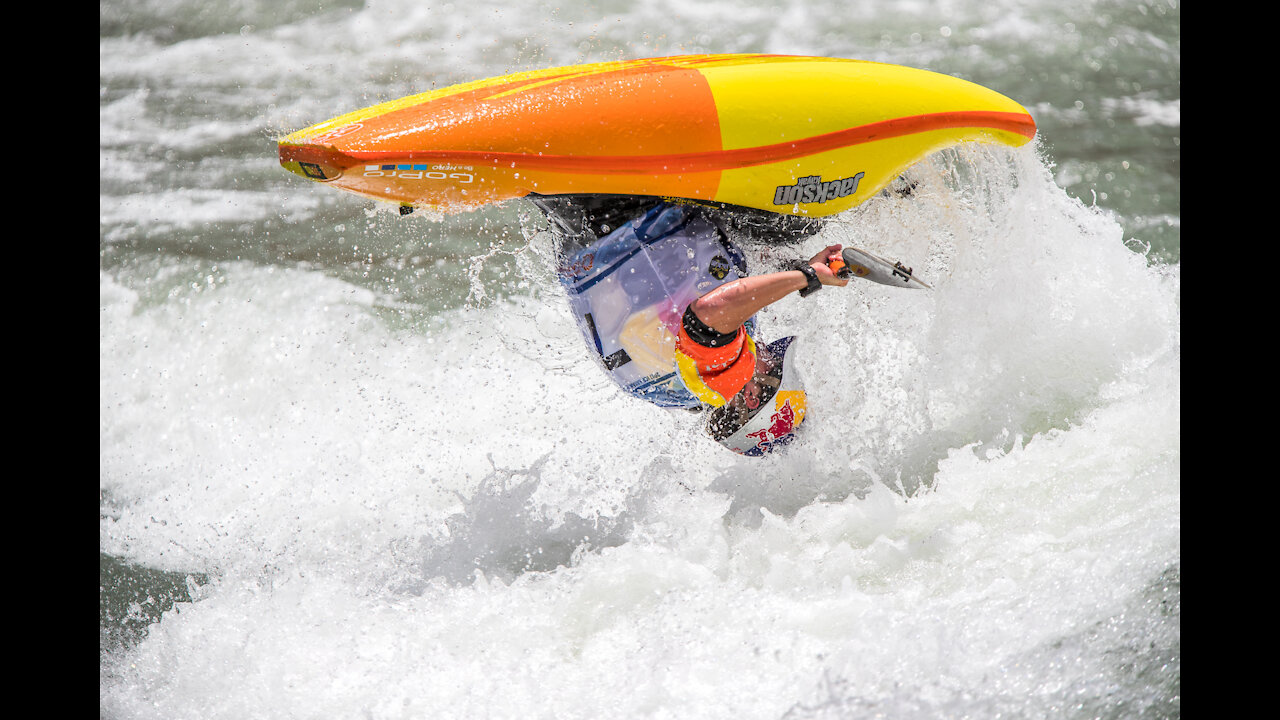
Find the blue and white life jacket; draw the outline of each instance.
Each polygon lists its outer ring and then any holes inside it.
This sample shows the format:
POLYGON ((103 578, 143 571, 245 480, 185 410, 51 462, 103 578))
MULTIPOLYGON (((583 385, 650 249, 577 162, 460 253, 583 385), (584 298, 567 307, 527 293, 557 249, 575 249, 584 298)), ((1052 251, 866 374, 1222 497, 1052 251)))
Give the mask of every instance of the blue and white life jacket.
MULTIPOLYGON (((660 203, 642 215, 589 245, 566 255, 558 273, 583 336, 608 374, 628 393, 662 407, 683 408, 699 407, 703 404, 683 386, 676 372, 675 343, 685 308, 694 300, 720 286, 748 274, 744 254, 696 207, 660 203)), ((754 318, 746 324, 748 333, 754 329, 754 318)))

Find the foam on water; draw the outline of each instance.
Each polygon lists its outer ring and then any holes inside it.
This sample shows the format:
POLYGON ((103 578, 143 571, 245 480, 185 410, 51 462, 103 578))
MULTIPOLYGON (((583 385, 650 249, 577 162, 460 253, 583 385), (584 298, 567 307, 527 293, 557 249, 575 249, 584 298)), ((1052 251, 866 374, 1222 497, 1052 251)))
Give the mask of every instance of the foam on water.
MULTIPOLYGON (((307 268, 224 262, 203 277, 197 263, 157 273, 150 293, 101 274, 101 550, 145 566, 210 575, 132 647, 103 661, 103 714, 131 718, 813 717, 1068 716, 1083 698, 1116 697, 1133 707, 1152 702, 1113 660, 1132 640, 1119 617, 1142 617, 1147 641, 1177 648, 1177 628, 1142 603, 1179 563, 1179 282, 1176 267, 1152 265, 1125 243, 1116 219, 1065 196, 1036 152, 971 147, 938 155, 912 169, 913 197, 874 199, 804 245, 806 255, 835 240, 905 260, 936 289, 919 293, 864 283, 780 302, 761 317, 766 339, 796 332, 811 405, 805 435, 790 451, 760 460, 734 457, 697 433, 697 419, 625 398, 593 363, 545 270, 546 236, 535 233, 517 256, 536 285, 530 291, 405 323, 386 322, 387 297, 307 268)), ((755 248, 754 263, 778 262, 780 251, 755 248)))

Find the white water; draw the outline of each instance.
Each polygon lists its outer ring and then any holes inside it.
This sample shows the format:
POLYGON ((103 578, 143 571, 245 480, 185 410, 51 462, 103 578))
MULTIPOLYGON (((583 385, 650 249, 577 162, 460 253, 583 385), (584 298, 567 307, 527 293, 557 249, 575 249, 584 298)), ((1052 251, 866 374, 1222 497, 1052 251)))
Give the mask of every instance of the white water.
POLYGON ((1147 647, 1177 648, 1178 629, 1150 599, 1180 562, 1180 319, 1178 266, 1147 265, 1111 217, 1065 196, 1036 152, 972 147, 935 157, 911 171, 921 184, 913 199, 874 199, 804 246, 808 253, 834 240, 907 261, 936 289, 914 293, 863 283, 781 303, 763 318, 766 339, 796 332, 810 399, 806 436, 787 453, 760 460, 735 457, 696 433, 696 420, 623 397, 594 365, 540 264, 545 238, 505 245, 532 281, 512 298, 444 311, 415 322, 389 322, 397 301, 315 268, 239 262, 161 264, 146 278, 101 273, 101 551, 147 566, 210 575, 133 649, 106 659, 101 686, 103 715, 125 718, 536 718, 1025 717, 1122 716, 1177 694, 1177 667, 1132 671, 1147 647))

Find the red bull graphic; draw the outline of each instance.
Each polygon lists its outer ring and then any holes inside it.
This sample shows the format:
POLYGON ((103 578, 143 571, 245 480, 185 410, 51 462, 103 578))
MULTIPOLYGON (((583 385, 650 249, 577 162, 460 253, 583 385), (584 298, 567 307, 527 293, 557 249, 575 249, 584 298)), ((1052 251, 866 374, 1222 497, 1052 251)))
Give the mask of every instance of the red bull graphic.
POLYGON ((775 410, 772 414, 766 427, 745 435, 756 443, 756 447, 747 455, 762 454, 772 451, 776 447, 788 444, 794 437, 794 430, 803 421, 806 411, 805 392, 797 390, 791 391, 779 391, 775 397, 775 410))

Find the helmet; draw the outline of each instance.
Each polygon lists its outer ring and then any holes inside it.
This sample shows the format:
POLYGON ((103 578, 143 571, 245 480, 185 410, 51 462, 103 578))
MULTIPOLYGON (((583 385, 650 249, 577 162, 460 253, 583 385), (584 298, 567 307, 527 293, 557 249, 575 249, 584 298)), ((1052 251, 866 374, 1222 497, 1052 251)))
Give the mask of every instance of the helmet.
POLYGON ((738 453, 750 456, 761 456, 791 442, 806 413, 806 396, 796 368, 792 336, 770 343, 757 356, 755 373, 750 381, 727 403, 711 411, 707 424, 708 433, 721 444, 738 453))

